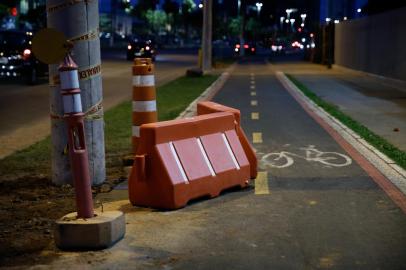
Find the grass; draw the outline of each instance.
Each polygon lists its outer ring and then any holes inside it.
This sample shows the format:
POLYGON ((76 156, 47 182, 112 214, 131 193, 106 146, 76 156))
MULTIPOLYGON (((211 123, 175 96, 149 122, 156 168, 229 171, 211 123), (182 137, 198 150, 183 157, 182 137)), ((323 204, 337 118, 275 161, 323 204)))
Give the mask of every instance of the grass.
MULTIPOLYGON (((106 164, 108 177, 115 176, 116 172, 122 170, 122 164, 121 157, 131 152, 131 101, 127 101, 111 109, 105 113, 105 134, 106 156, 106 164)), ((157 96, 158 116, 160 121, 172 119, 176 117, 196 98, 210 85, 218 78, 212 74, 201 77, 190 78, 188 77, 181 77, 162 86, 157 89, 157 96)), ((49 137, 9 156, 0 161, 0 181, 6 179, 19 179, 25 176, 49 176, 51 169, 51 139, 49 137)))
POLYGON ((406 152, 399 149, 393 145, 383 138, 379 136, 360 123, 353 119, 349 116, 341 111, 338 107, 330 103, 325 101, 318 96, 310 90, 303 84, 290 74, 285 75, 303 92, 303 94, 313 101, 331 115, 338 119, 342 123, 355 132, 369 143, 379 150, 394 161, 401 167, 406 170, 406 152))
POLYGON ((229 66, 236 62, 236 59, 232 57, 227 57, 229 58, 217 58, 213 59, 213 66, 217 69, 230 67, 229 66))

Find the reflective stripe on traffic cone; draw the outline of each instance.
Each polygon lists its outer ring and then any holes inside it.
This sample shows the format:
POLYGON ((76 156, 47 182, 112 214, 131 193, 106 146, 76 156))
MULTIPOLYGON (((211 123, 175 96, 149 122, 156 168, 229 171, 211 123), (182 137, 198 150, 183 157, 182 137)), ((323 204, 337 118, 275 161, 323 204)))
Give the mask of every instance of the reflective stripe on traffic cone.
POLYGON ((150 58, 136 58, 132 69, 133 71, 133 98, 132 107, 133 111, 132 116, 132 140, 133 152, 135 155, 137 149, 140 135, 140 125, 148 123, 157 122, 156 93, 155 85, 154 66, 150 58))

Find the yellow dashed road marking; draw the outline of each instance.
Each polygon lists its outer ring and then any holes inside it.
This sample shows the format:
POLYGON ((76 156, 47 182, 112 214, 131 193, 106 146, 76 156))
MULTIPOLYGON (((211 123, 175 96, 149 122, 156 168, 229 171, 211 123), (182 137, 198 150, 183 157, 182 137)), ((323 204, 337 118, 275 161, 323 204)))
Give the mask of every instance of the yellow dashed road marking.
POLYGON ((253 143, 261 143, 263 142, 262 137, 262 133, 260 132, 253 132, 252 135, 253 139, 253 143))
POLYGON ((251 100, 251 106, 257 106, 258 104, 257 100, 251 100))
POLYGON ((259 113, 257 112, 252 112, 251 115, 251 119, 254 120, 258 120, 259 118, 259 113))
POLYGON ((256 92, 255 91, 251 91, 251 96, 256 96, 256 92))
POLYGON ((270 194, 268 182, 268 175, 266 171, 262 172, 259 172, 255 181, 255 194, 258 195, 270 194))
POLYGON ((250 87, 251 89, 255 89, 255 85, 251 85, 250 87))

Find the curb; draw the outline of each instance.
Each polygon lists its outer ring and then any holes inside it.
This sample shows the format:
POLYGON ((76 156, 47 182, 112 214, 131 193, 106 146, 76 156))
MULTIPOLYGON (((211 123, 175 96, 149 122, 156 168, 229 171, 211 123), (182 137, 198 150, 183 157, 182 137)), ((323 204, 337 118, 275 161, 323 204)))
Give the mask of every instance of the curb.
POLYGON ((395 163, 392 159, 389 158, 373 146, 363 139, 357 134, 328 113, 303 94, 294 83, 289 80, 283 72, 277 71, 276 76, 283 85, 288 87, 297 94, 308 107, 317 115, 321 118, 340 135, 379 171, 383 175, 399 189, 404 194, 406 194, 406 171, 395 163))
POLYGON ((197 108, 197 103, 201 101, 207 101, 212 99, 215 95, 224 85, 228 79, 229 79, 230 75, 235 68, 236 64, 234 63, 223 72, 216 81, 215 81, 198 97, 191 103, 189 105, 184 111, 180 113, 178 117, 176 119, 188 117, 192 117, 195 115, 197 108))

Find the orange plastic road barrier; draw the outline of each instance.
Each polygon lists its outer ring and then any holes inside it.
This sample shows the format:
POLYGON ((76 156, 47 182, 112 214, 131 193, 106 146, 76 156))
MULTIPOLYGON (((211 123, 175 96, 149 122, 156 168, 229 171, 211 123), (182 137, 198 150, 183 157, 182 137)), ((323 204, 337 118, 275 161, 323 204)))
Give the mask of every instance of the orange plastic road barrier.
POLYGON ((236 120, 238 124, 236 130, 238 136, 240 140, 241 144, 250 163, 250 175, 251 179, 255 179, 257 176, 257 160, 256 155, 254 150, 251 146, 244 132, 241 127, 240 119, 241 119, 239 110, 234 108, 228 107, 214 102, 207 101, 203 102, 199 102, 197 105, 197 114, 200 115, 213 113, 220 112, 228 112, 233 113, 236 120))
POLYGON ((133 74, 133 89, 132 96, 133 94, 132 111, 133 109, 132 118, 132 139, 133 153, 135 153, 138 146, 140 134, 140 125, 157 121, 156 95, 154 71, 154 66, 150 58, 134 58, 134 64, 132 68, 133 74))
POLYGON ((183 207, 192 199, 208 196, 215 197, 219 195, 222 190, 236 186, 245 187, 249 184, 250 172, 250 164, 237 134, 237 125, 233 114, 228 112, 221 112, 188 118, 142 125, 140 131, 140 141, 129 180, 129 198, 132 204, 137 205, 165 209, 174 209, 183 207))

